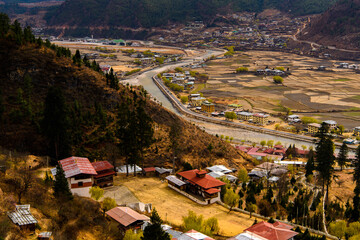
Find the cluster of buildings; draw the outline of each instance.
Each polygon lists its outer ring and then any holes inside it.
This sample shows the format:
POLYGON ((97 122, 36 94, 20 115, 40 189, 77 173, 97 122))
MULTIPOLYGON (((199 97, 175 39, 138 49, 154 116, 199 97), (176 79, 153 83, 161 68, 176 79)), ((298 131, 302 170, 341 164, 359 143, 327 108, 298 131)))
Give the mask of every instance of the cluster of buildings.
POLYGON ((283 70, 273 69, 266 68, 264 69, 257 69, 256 71, 256 75, 263 75, 278 76, 282 76, 286 75, 286 72, 282 71, 283 70))
POLYGON ((162 76, 163 77, 172 82, 170 83, 173 83, 184 87, 184 89, 190 89, 194 88, 194 85, 197 80, 195 77, 191 76, 190 72, 188 71, 183 72, 185 73, 177 72, 179 73, 171 72, 163 73, 162 76))
MULTIPOLYGON (((114 166, 107 161, 102 161, 90 163, 89 159, 80 157, 74 157, 74 156, 59 161, 59 163, 64 172, 66 178, 71 192, 80 196, 86 197, 90 197, 89 191, 92 186, 98 186, 102 187, 109 186, 113 185, 113 178, 116 173, 114 170, 114 166)), ((50 170, 55 178, 56 178, 57 171, 56 167, 50 170)))
POLYGON ((269 115, 264 113, 254 113, 243 111, 242 112, 238 112, 237 115, 239 120, 257 124, 260 125, 265 125, 269 123, 269 115))
MULTIPOLYGON (((280 145, 275 145, 274 147, 264 148, 253 147, 245 146, 236 146, 236 148, 248 154, 258 160, 262 160, 265 158, 270 159, 268 160, 280 161, 287 157, 286 155, 287 151, 287 150, 284 146, 280 145)), ((304 158, 309 154, 309 150, 303 150, 295 147, 294 151, 296 151, 296 156, 304 158)))
POLYGON ((339 68, 349 69, 353 69, 357 70, 359 69, 359 65, 355 64, 351 64, 344 62, 343 62, 339 64, 338 67, 339 68))

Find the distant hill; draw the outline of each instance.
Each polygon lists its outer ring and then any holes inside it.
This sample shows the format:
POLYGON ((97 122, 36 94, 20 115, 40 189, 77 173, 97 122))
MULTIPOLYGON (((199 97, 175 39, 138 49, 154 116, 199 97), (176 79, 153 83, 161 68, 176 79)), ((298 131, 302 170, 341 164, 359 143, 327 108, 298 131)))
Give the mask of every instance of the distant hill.
POLYGON ((332 8, 327 11, 320 16, 312 20, 309 26, 302 31, 298 38, 304 40, 313 41, 325 45, 333 45, 339 48, 352 49, 360 47, 360 0, 341 0, 335 4, 332 8))
POLYGON ((231 0, 135 0, 66 0, 60 7, 48 12, 47 18, 49 25, 62 26, 82 27, 105 26, 118 26, 135 28, 142 27, 153 27, 165 25, 172 23, 184 23, 188 21, 201 20, 207 24, 211 24, 218 14, 224 14, 243 11, 260 12, 269 8, 275 8, 296 15, 303 15, 319 13, 323 12, 335 2, 335 0, 231 0))
MULTIPOLYGON (((41 155, 48 154, 49 144, 42 133, 41 123, 44 109, 45 98, 51 86, 56 86, 62 90, 68 109, 71 126, 69 130, 69 142, 71 142, 71 154, 89 157, 91 160, 109 159, 111 154, 116 154, 116 138, 115 134, 118 110, 117 106, 123 102, 127 103, 143 97, 143 93, 138 89, 133 89, 120 84, 119 90, 114 90, 107 85, 104 75, 85 66, 76 66, 70 58, 59 57, 60 52, 56 52, 47 47, 41 46, 37 42, 18 45, 12 40, 0 39, 0 60, 2 64, 0 70, 0 146, 9 149, 41 155)), ((235 167, 239 164, 247 165, 252 164, 249 156, 237 150, 228 143, 217 137, 208 134, 199 128, 185 121, 154 102, 147 100, 145 109, 153 121, 155 128, 155 142, 146 152, 144 156, 148 165, 165 165, 172 166, 172 154, 170 150, 169 132, 172 126, 179 126, 178 143, 178 165, 186 161, 197 167, 204 167, 218 160, 235 167)), ((8 38, 12 38, 19 42, 23 41, 19 34, 11 30, 8 34, 8 38)), ((27 31, 24 38, 31 39, 27 31)))

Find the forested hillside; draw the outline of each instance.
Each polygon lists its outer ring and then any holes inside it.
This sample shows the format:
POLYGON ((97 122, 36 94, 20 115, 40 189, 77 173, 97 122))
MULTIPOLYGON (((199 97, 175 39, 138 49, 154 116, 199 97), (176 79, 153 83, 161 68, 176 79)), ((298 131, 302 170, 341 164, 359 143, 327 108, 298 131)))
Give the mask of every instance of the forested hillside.
POLYGON ((40 39, 35 39, 28 28, 22 30, 17 22, 9 26, 6 15, 0 14, 0 26, 8 26, 0 30, 0 61, 3 65, 0 69, 0 146, 18 151, 41 155, 51 155, 54 159, 73 155, 86 156, 92 160, 97 159, 124 159, 132 154, 132 158, 140 163, 155 165, 172 164, 172 159, 176 154, 179 167, 186 161, 198 167, 205 166, 211 162, 223 159, 229 164, 234 166, 239 163, 244 164, 249 164, 249 158, 246 154, 239 152, 228 143, 206 133, 190 123, 186 122, 157 104, 150 101, 145 90, 118 85, 115 75, 105 75, 100 72, 97 64, 81 57, 79 51, 73 57, 68 49, 53 45, 48 41, 44 42, 40 39), (137 148, 141 144, 143 149, 137 148))
POLYGON ((326 45, 335 45, 340 48, 360 48, 360 36, 359 38, 360 28, 359 24, 360 18, 360 0, 341 0, 335 5, 330 9, 317 18, 313 20, 309 26, 305 29, 304 29, 299 37, 301 39, 313 41, 326 45))
POLYGON ((201 20, 208 24, 212 23, 217 14, 224 14, 242 11, 260 12, 269 8, 276 8, 285 12, 289 12, 295 15, 303 15, 323 12, 335 2, 335 0, 295 0, 291 1, 285 0, 151 0, 134 0, 130 1, 124 0, 68 0, 58 8, 48 13, 47 20, 50 25, 81 26, 123 26, 136 28, 139 27, 149 27, 160 26, 175 22, 185 23, 186 21, 201 20))

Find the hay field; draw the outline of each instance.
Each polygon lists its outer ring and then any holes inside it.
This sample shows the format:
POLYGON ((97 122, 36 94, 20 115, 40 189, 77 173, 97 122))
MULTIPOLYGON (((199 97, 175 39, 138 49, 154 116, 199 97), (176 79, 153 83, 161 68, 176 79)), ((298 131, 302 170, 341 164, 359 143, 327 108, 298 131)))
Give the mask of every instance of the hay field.
MULTIPOLYGON (((279 52, 261 51, 250 51, 237 54, 231 58, 214 60, 208 63, 206 67, 196 71, 209 74, 209 79, 206 88, 200 91, 206 96, 214 100, 217 103, 235 103, 243 105, 244 109, 265 111, 274 113, 283 111, 284 107, 300 111, 324 111, 355 109, 360 110, 360 86, 359 75, 354 70, 337 68, 339 62, 333 60, 312 58, 298 55, 279 52), (291 75, 284 77, 284 85, 274 84, 271 76, 257 76, 252 73, 239 74, 235 74, 235 70, 239 67, 246 67, 251 71, 256 71, 256 69, 264 69, 266 66, 270 68, 283 67, 290 70, 291 75), (320 66, 326 66, 329 71, 319 71, 315 70, 320 66)), ((360 120, 359 114, 339 114, 337 121, 348 127, 358 126, 356 122, 360 120)), ((328 119, 327 115, 321 114, 317 117, 321 120, 328 119)), ((354 63, 358 64, 358 62, 349 62, 350 64, 354 63)))
POLYGON ((251 226, 254 222, 254 218, 250 219, 248 215, 233 212, 227 213, 230 211, 219 205, 215 204, 207 206, 203 206, 198 204, 169 188, 166 183, 157 178, 140 178, 130 177, 126 179, 122 179, 119 183, 129 188, 139 200, 145 203, 152 203, 164 221, 165 220, 176 225, 181 225, 183 216, 187 215, 189 210, 193 211, 204 216, 205 219, 212 217, 216 217, 219 222, 221 235, 229 237, 234 236, 240 233, 245 229, 251 226))

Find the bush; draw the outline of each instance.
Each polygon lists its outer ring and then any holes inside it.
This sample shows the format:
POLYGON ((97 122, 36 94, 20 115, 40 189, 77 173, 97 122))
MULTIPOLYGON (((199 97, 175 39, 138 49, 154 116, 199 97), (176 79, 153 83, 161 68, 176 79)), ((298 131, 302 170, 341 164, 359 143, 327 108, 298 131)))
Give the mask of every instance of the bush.
POLYGON ((182 103, 184 103, 188 102, 188 97, 186 96, 181 96, 181 98, 180 98, 182 103))
POLYGON ((276 84, 282 84, 283 82, 283 78, 280 76, 275 76, 274 75, 273 80, 276 84))
POLYGON ((140 71, 142 69, 135 69, 130 71, 126 73, 125 72, 125 76, 129 76, 140 71))
POLYGON ((183 72, 183 69, 179 67, 176 67, 174 70, 177 72, 183 72))
POLYGON ((236 73, 244 72, 248 72, 248 68, 246 67, 240 67, 236 69, 236 73))
POLYGON ((275 69, 282 71, 285 71, 285 68, 283 67, 276 67, 275 69))
POLYGON ((315 119, 316 118, 310 117, 305 116, 301 118, 301 119, 304 124, 315 123, 319 123, 319 120, 315 119))

